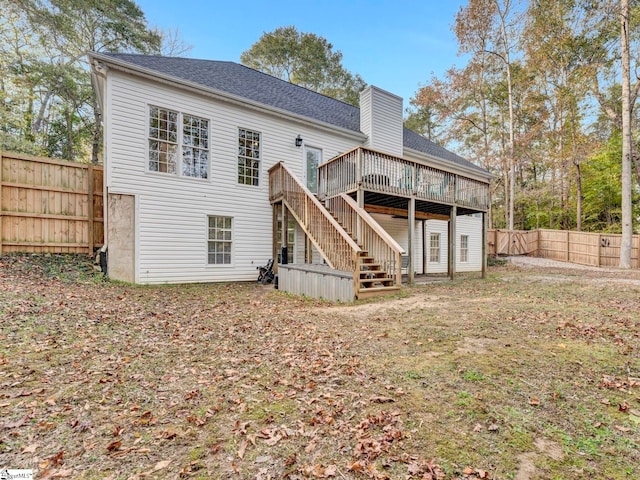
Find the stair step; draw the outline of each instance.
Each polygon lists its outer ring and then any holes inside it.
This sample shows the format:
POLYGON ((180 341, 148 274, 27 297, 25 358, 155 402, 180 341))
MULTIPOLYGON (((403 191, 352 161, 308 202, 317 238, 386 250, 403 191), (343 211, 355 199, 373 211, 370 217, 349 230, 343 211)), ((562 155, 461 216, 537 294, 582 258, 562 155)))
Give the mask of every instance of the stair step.
POLYGON ((365 256, 361 256, 360 258, 359 256, 360 262, 361 263, 375 263, 375 258, 373 257, 365 256))
POLYGON ((360 290, 360 291, 357 295, 357 299, 363 299, 392 294, 396 293, 401 290, 399 286, 390 286, 388 287, 378 287, 360 290))
POLYGON ((385 278, 363 279, 359 279, 359 281, 361 288, 369 289, 370 288, 384 287, 393 286, 395 282, 392 278, 386 277, 385 278))
POLYGON ((388 274, 386 271, 382 270, 360 270, 359 273, 359 278, 363 279, 372 278, 370 279, 377 278, 388 278, 388 274))
POLYGON ((380 271, 382 266, 378 263, 368 263, 366 264, 360 264, 359 266, 361 271, 380 271))

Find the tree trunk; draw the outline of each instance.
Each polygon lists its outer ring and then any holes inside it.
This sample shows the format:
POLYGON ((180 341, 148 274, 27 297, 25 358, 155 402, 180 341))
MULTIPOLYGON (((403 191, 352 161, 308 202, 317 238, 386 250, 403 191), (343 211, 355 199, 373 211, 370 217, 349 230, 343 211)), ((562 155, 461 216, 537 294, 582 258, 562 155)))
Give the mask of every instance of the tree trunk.
POLYGON ((577 232, 582 230, 582 205, 583 201, 582 188, 581 167, 578 160, 574 160, 574 164, 576 168, 576 228, 577 232))
POLYGON ((92 148, 91 161, 94 165, 99 163, 99 155, 101 147, 102 141, 102 135, 101 114, 98 103, 96 94, 94 91, 92 101, 92 105, 94 116, 94 122, 92 136, 92 148))
POLYGON ((632 209, 632 191, 631 158, 632 146, 631 125, 630 62, 629 39, 629 21, 630 11, 629 0, 621 0, 621 45, 622 67, 622 235, 620 251, 620 268, 631 269, 631 259, 633 226, 632 209))

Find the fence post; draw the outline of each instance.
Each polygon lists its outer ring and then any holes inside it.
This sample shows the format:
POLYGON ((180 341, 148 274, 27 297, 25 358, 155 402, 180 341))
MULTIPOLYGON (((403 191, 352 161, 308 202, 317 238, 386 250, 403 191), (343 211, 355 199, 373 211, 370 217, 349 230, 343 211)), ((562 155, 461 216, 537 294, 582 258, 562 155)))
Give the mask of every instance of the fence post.
POLYGON ((601 234, 597 234, 597 243, 596 247, 597 249, 596 262, 596 266, 599 267, 601 266, 601 242, 602 242, 601 238, 602 238, 601 234))
POLYGON ((569 262, 570 258, 570 231, 567 231, 566 234, 566 261, 569 262))
POLYGON ((2 200, 3 196, 2 195, 3 170, 3 160, 2 153, 0 150, 0 255, 2 255, 3 251, 3 218, 2 209, 3 211, 2 200))
POLYGON ((93 256, 94 240, 94 220, 95 216, 94 207, 94 167, 90 164, 88 167, 88 225, 88 252, 89 256, 93 256))

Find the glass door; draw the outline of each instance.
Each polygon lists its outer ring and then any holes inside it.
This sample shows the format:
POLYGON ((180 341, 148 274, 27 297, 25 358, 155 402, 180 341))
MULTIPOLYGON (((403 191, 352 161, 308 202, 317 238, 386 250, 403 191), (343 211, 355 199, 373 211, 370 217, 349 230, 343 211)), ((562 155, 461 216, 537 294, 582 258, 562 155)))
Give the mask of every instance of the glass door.
POLYGON ((305 151, 304 155, 305 163, 305 182, 308 189, 313 193, 318 193, 318 167, 322 160, 322 150, 312 147, 305 146, 305 151))

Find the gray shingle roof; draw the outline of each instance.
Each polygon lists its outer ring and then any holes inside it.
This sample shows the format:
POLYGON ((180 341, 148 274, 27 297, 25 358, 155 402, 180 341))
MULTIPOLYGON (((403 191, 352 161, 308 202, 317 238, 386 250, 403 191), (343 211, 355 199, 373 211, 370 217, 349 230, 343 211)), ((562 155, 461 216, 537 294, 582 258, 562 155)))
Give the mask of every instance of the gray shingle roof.
MULTIPOLYGON (((233 62, 119 53, 100 53, 102 55, 165 75, 197 84, 207 88, 224 92, 262 104, 356 132, 360 132, 360 115, 357 107, 323 95, 233 62)), ((487 171, 479 167, 412 131, 405 128, 403 135, 404 146, 458 165, 475 170, 486 175, 487 171)))

